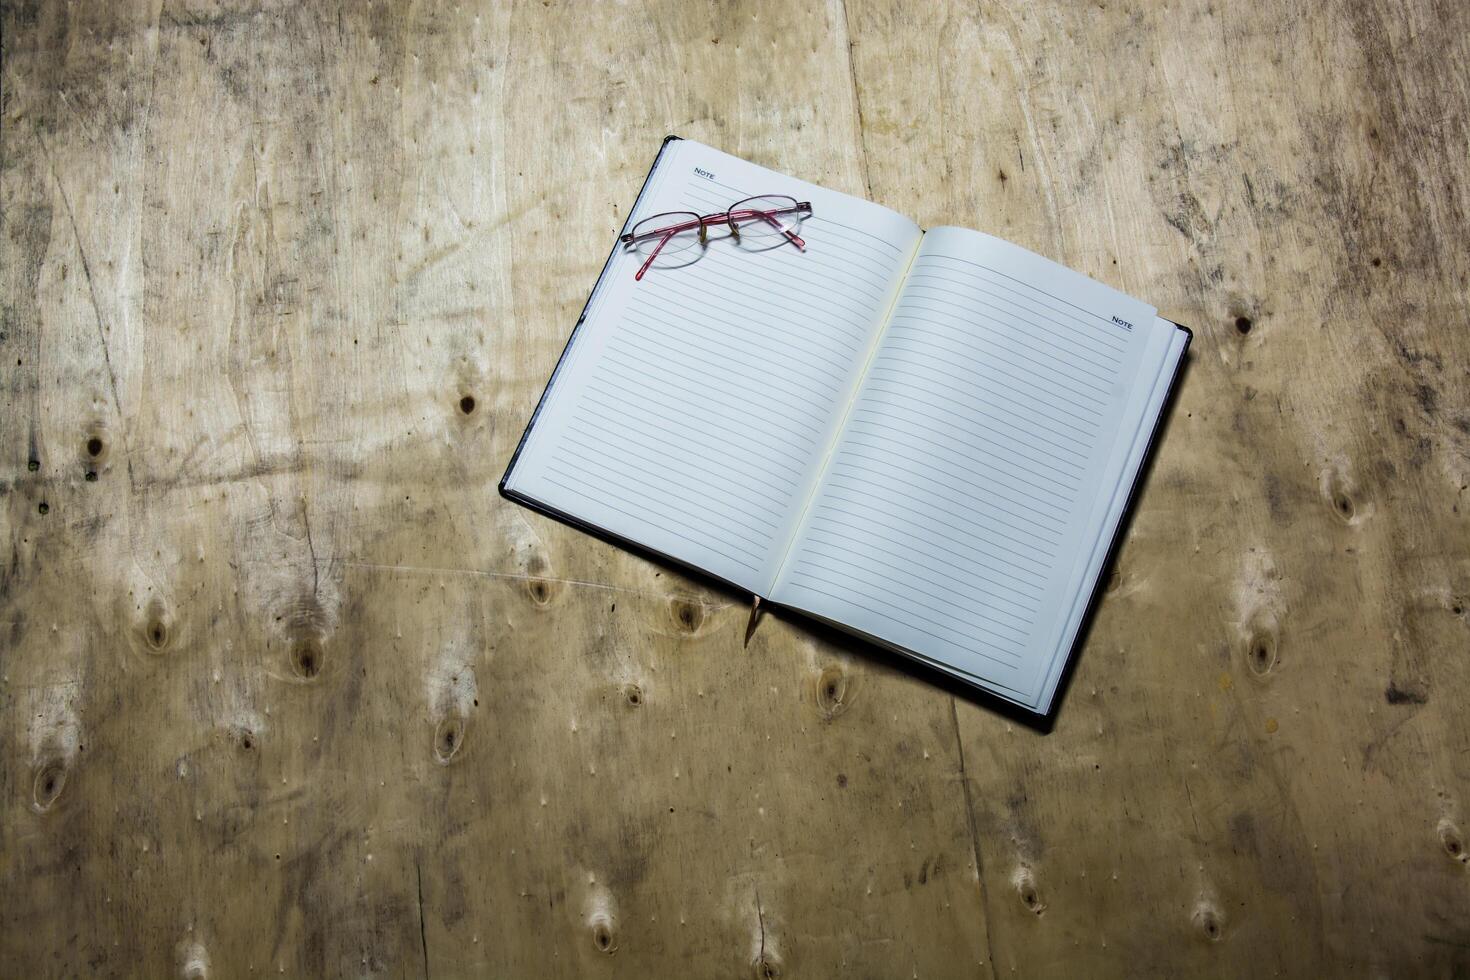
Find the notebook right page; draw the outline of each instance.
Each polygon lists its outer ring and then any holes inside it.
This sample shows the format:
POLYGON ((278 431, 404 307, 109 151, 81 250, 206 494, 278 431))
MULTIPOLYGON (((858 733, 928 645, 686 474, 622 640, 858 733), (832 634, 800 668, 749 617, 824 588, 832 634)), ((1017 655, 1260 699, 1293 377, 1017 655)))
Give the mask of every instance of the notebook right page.
POLYGON ((1077 592, 1077 574, 1094 552, 1108 508, 1169 350, 1172 332, 1148 305, 1000 239, 958 228, 936 228, 926 235, 785 562, 772 598, 909 652, 1032 709, 1050 699, 1051 668, 1077 592))

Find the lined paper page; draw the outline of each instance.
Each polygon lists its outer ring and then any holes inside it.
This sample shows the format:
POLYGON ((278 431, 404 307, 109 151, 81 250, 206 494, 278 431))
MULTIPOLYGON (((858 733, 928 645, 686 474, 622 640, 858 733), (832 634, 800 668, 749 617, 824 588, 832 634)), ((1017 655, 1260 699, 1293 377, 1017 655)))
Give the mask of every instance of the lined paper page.
POLYGON ((1121 432, 1130 446, 1168 340, 1148 306, 1016 247, 976 232, 943 228, 926 235, 778 582, 776 599, 906 649, 1022 703, 1035 703, 1060 625, 1071 608, 1066 595, 1082 556, 1091 554, 1104 501, 1111 499, 1118 468, 1109 466, 1121 432), (1141 399, 1133 393, 1139 377, 1148 377, 1141 399))
POLYGON ((881 325, 921 234, 912 222, 880 207, 774 173, 688 140, 672 144, 633 220, 664 211, 722 212, 739 199, 758 194, 785 194, 813 202, 813 213, 799 229, 807 249, 746 250, 716 231, 698 259, 680 268, 654 269, 635 284, 639 256, 615 257, 507 486, 582 520, 762 595, 769 595, 775 574, 881 325))
MULTIPOLYGON (((1049 707, 1074 636, 1080 625, 1139 470, 1143 464, 1157 417, 1162 412, 1179 360, 1183 357, 1188 344, 1187 335, 1170 321, 1159 319, 1156 325, 1167 335, 1168 341, 1161 368, 1151 387, 1141 383, 1132 394, 1143 402, 1137 427, 1128 443, 1127 455, 1115 451, 1110 462, 1117 470, 1104 478, 1104 482, 1114 484, 1114 492, 1108 496, 1098 495, 1096 516, 1102 526, 1091 549, 1081 554, 1066 593, 1073 597, 1067 616, 1057 623, 1054 654, 1046 668, 1038 710, 1045 712, 1049 707)), ((1136 414, 1125 411, 1125 418, 1136 414)))

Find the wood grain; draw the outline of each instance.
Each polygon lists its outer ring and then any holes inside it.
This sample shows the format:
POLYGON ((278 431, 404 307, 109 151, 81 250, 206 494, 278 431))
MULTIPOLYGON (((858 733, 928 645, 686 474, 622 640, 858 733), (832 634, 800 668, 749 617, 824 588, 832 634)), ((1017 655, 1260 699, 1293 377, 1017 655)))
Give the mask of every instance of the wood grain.
POLYGON ((6 974, 680 976, 1450 975, 1470 970, 1470 659, 1470 340, 1467 334, 1470 9, 1459 3, 903 4, 221 3, 6 3, 0 146, 0 912, 0 960, 6 974), (671 131, 914 215, 993 231, 1147 299, 1197 332, 1191 367, 1055 732, 1038 735, 808 623, 769 618, 746 652, 739 598, 509 505, 493 490, 659 140, 671 131))

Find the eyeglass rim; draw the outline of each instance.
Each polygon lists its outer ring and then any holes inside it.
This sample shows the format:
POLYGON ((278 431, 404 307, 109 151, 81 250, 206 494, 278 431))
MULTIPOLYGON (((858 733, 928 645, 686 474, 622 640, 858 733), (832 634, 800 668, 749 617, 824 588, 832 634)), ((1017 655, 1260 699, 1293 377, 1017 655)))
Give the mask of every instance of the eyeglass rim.
POLYGON ((732 202, 725 211, 702 215, 689 211, 661 212, 642 218, 628 233, 621 235, 619 241, 626 246, 637 241, 664 236, 671 236, 685 230, 694 230, 714 224, 727 224, 734 230, 733 216, 738 213, 737 206, 752 200, 764 198, 779 198, 792 201, 792 207, 784 209, 749 209, 754 213, 774 215, 790 212, 809 215, 813 212, 810 201, 799 201, 792 195, 760 194, 751 196, 732 202), (636 229, 658 217, 693 215, 694 221, 654 227, 640 233, 636 229))

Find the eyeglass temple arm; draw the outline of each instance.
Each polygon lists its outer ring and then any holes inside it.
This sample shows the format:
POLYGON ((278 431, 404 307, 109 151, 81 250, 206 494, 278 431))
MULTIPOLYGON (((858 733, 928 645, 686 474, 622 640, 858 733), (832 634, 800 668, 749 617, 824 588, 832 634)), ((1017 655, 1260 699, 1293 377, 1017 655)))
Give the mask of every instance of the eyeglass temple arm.
POLYGON ((763 218, 783 233, 794 244, 801 250, 805 250, 805 241, 793 231, 776 221, 773 215, 767 213, 762 215, 763 218))
POLYGON ((640 281, 652 264, 664 246, 680 231, 685 229, 681 227, 676 227, 667 231, 659 241, 646 260, 635 274, 635 281, 640 281))
POLYGON ((801 250, 805 251, 805 243, 802 238, 776 220, 775 215, 792 211, 799 213, 810 213, 811 207, 808 202, 800 202, 794 208, 771 211, 763 211, 750 208, 749 213, 765 221, 782 233, 801 250))
MULTIPOLYGON (((700 218, 697 222, 687 222, 664 229, 662 237, 649 256, 635 274, 635 281, 640 281, 662 249, 677 233, 698 226, 703 239, 707 222, 722 216, 708 216, 700 218)), ((774 212, 759 211, 751 208, 750 213, 758 216, 781 232, 801 250, 805 250, 805 241, 776 220, 773 215, 791 210, 800 213, 810 213, 811 205, 807 202, 799 202, 794 209, 784 209, 774 212)), ((631 244, 634 240, 634 236, 630 234, 622 237, 624 244, 631 244)), ((731 217, 728 213, 724 217, 731 217)))

